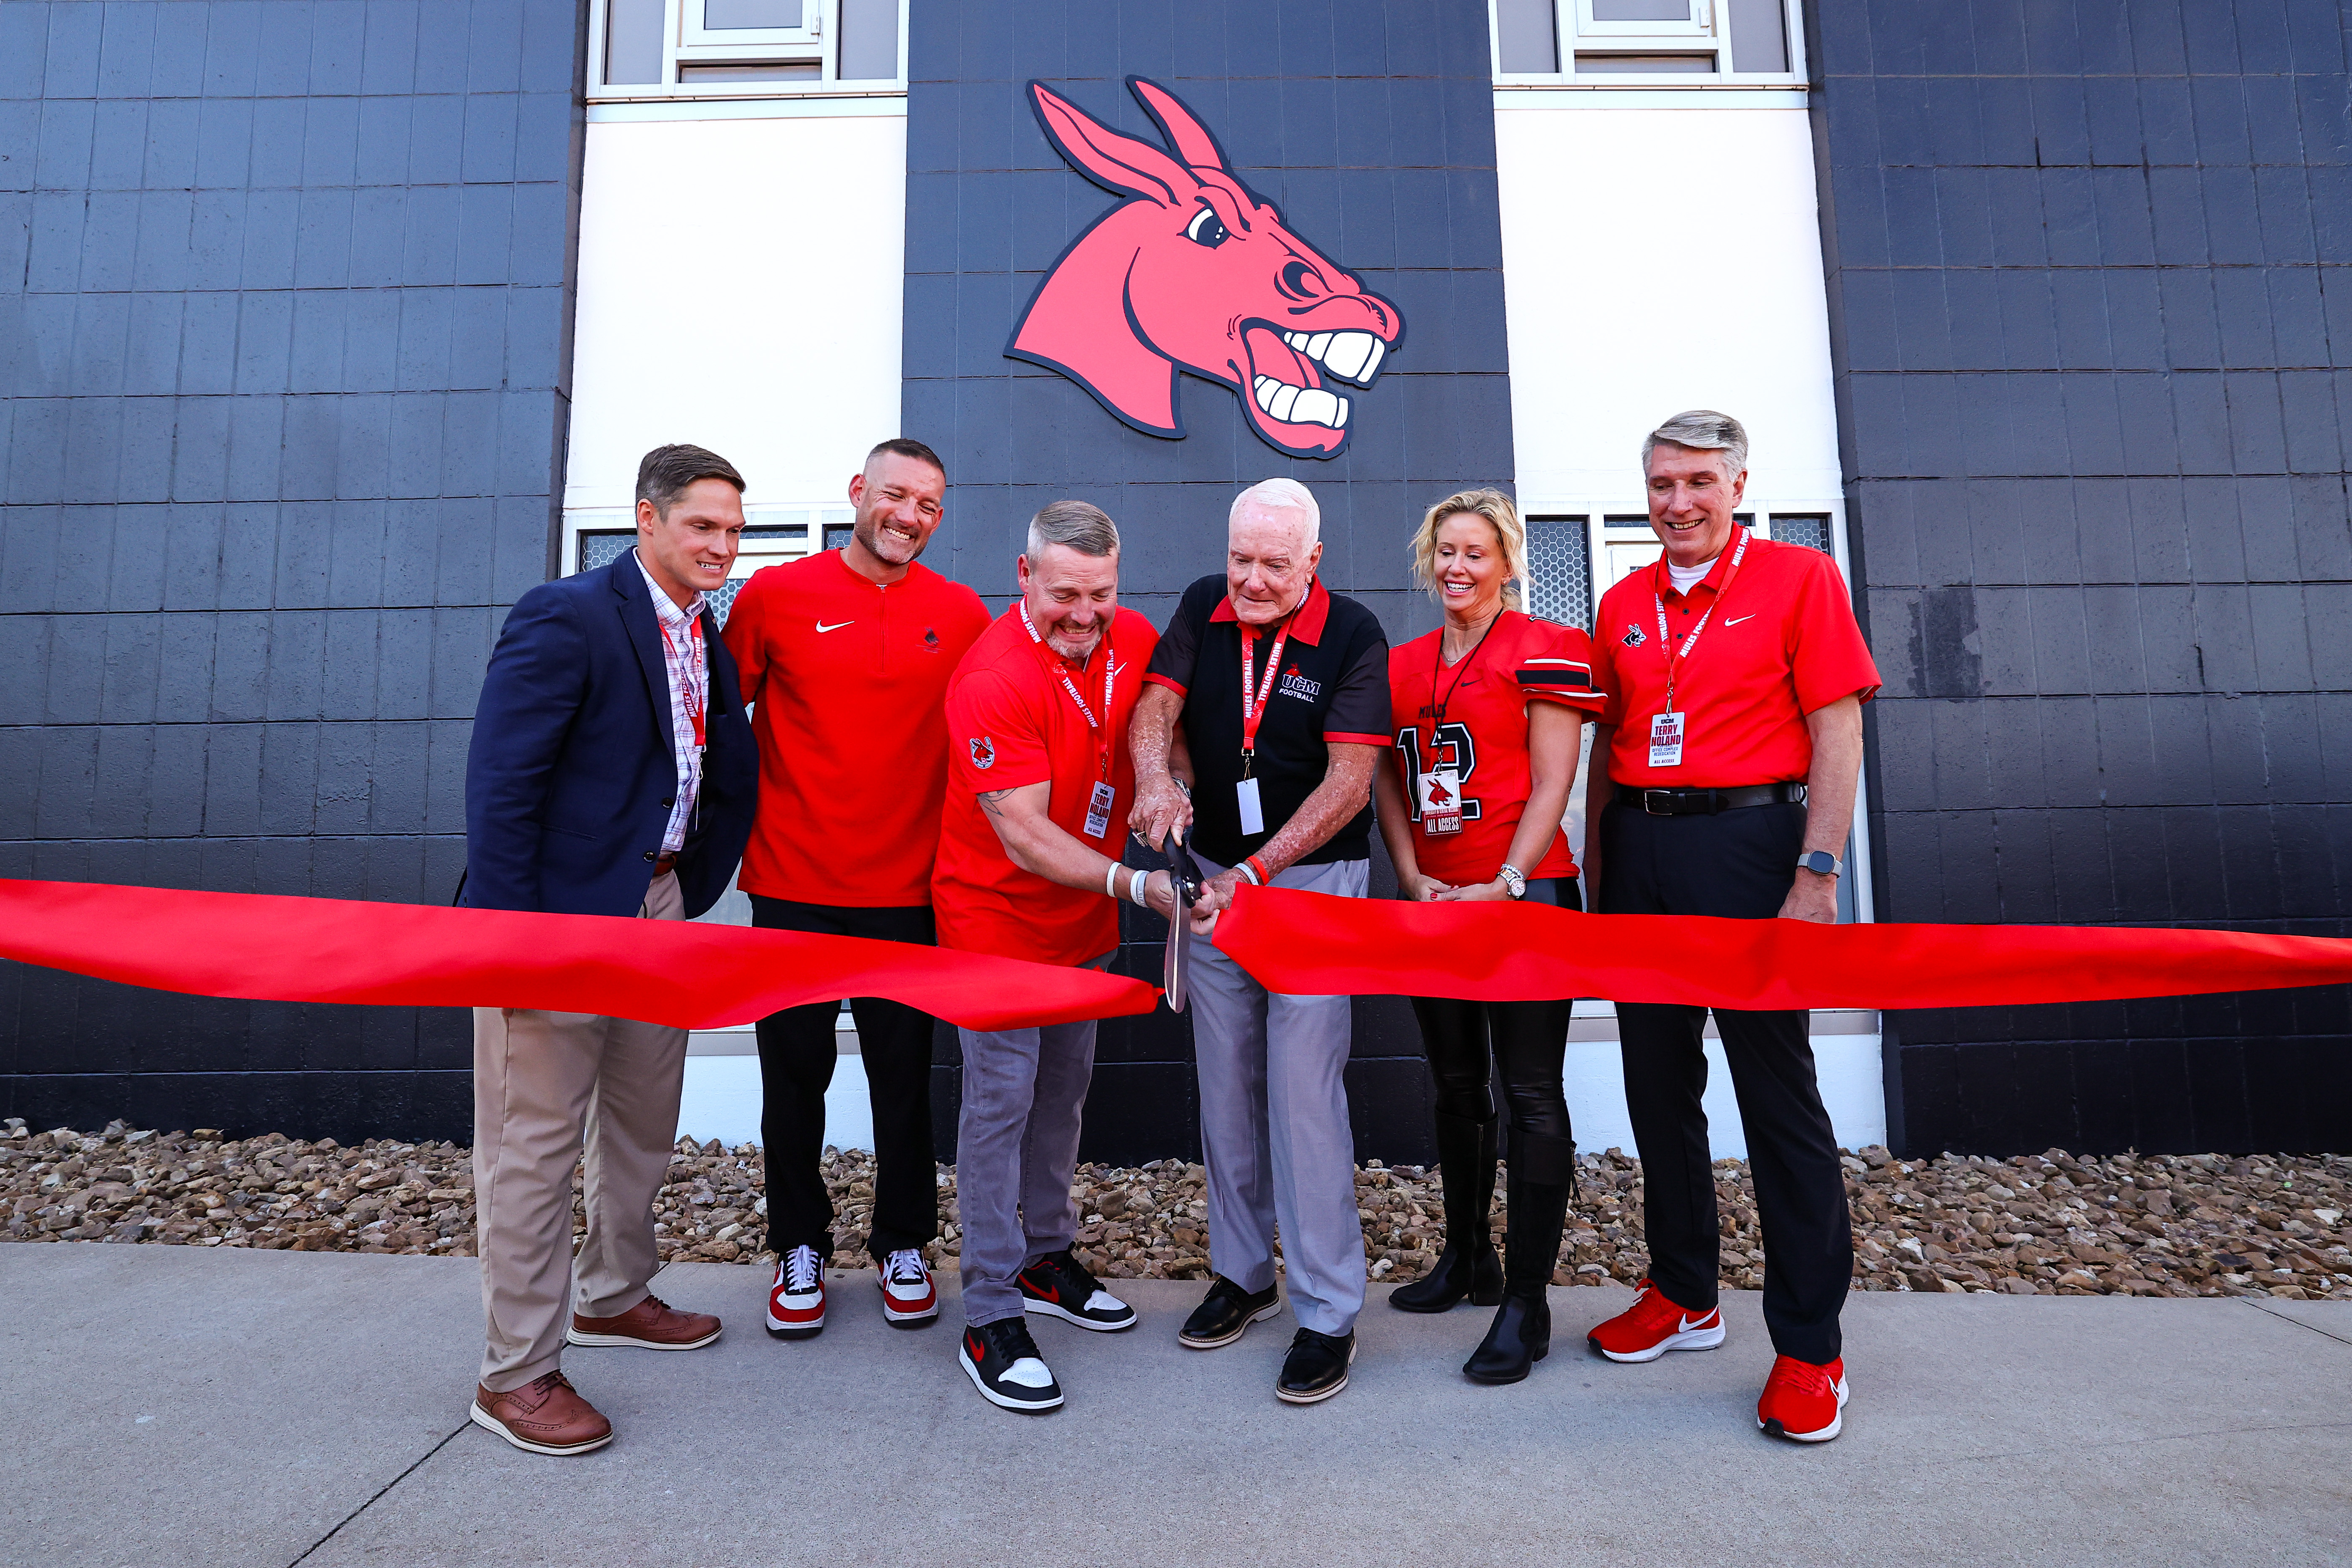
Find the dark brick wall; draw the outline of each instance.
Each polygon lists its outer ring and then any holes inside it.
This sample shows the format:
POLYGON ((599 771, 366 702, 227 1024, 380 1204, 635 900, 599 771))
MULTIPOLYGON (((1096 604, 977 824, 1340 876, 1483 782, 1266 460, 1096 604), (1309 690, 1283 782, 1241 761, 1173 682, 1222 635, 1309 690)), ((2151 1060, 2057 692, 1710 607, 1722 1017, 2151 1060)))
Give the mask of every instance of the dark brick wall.
MULTIPOLYGON (((7 1, 0 9, 0 875, 433 902, 449 899, 462 862, 462 764, 478 682, 501 609, 551 570, 567 404, 584 12, 575 0, 184 0, 163 5, 7 1)), ((0 1108, 36 1120, 280 1129, 299 1134, 463 1134, 470 1115, 468 1034, 458 1014, 206 1002, 0 965, 0 1108)))
MULTIPOLYGON (((933 560, 1001 605, 1027 520, 1045 500, 1075 493, 1105 506, 1124 531, 1123 599, 1161 624, 1185 584, 1221 566, 1227 507, 1240 488, 1276 474, 1296 477, 1315 490, 1322 510, 1326 582, 1375 607, 1395 638, 1434 626, 1434 606, 1410 584, 1404 545, 1423 507, 1465 484, 1512 485, 1513 463, 1486 10, 1483 0, 1212 0, 1177 7, 1145 0, 914 0, 911 22, 903 425, 943 453, 955 489, 933 560), (1249 430, 1229 390, 1186 375, 1179 389, 1186 438, 1163 440, 1121 425, 1071 380, 1002 353, 1020 311, 1068 242, 1118 199, 1075 173, 1041 132, 1022 91, 1035 78, 1114 129, 1161 144, 1123 79, 1146 76, 1181 98, 1213 131, 1241 178, 1322 253, 1400 308, 1405 338, 1371 389, 1353 394, 1352 444, 1338 459, 1288 459, 1249 430)), ((1165 1015, 1106 1026, 1088 1121, 1087 1158, 1145 1158, 1198 1151, 1188 1025, 1165 1015)), ((1393 998, 1360 1001, 1349 1086, 1361 1152, 1402 1161, 1429 1157, 1425 1076, 1410 1013, 1393 998)), ((1159 933, 1155 921, 1133 930, 1123 964, 1156 975, 1159 933)))
MULTIPOLYGON (((1817 147, 1851 531, 1885 690, 1870 710, 1880 917, 1904 921, 2185 924, 2345 936, 2352 925, 2352 549, 2344 477, 2352 426, 2352 152, 2343 13, 2324 0, 2086 0, 1901 5, 1829 0, 1811 7, 1817 147)), ((1891 1127, 1906 1151, 2318 1149, 2352 1145, 2352 1026, 2344 988, 2141 1003, 1890 1015, 1886 1036, 1891 1127)))

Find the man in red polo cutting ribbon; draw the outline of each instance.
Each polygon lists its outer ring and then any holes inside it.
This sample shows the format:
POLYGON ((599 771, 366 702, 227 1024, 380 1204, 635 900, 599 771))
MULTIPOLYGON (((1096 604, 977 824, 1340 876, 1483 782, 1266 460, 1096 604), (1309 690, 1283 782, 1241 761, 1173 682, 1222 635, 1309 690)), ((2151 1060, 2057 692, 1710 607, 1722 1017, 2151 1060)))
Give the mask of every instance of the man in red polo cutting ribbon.
MULTIPOLYGON (((1107 514, 1083 500, 1055 500, 1033 518, 1017 570, 1022 596, 979 637, 955 670, 945 697, 950 774, 932 888, 940 947, 1101 970, 1117 953, 1120 899, 1173 912, 1170 874, 1130 870, 1120 862, 1135 787, 1128 726, 1158 638, 1147 618, 1118 605, 1119 533, 1107 514)), ((1072 1251, 1078 1216, 1071 1187, 1097 1026, 1088 1021, 997 1031, 959 1030, 963 1060, 957 1150, 963 1314, 959 1362, 983 1397, 1000 1407, 1031 1412, 1059 1407, 1065 1396, 1025 1326, 1027 1314, 1054 1317, 1097 1332, 1132 1327, 1135 1310, 1105 1290, 1072 1251)))
MULTIPOLYGON (((1748 435, 1736 418, 1698 409, 1675 416, 1643 443, 1650 522, 1664 547, 1661 560, 1612 586, 1595 613, 1591 679, 1609 697, 1595 735, 1584 875, 1599 884, 1601 912, 1835 921, 1839 855, 1850 827, 1862 748, 1861 707, 1880 683, 1835 562, 1819 551, 1753 537, 1733 516, 1746 485, 1748 435)), ((1715 1009, 1741 1115, 1768 1248, 1763 1312, 1778 1355, 1757 1411, 1763 1430, 1806 1442, 1834 1438, 1848 1395, 1838 1321, 1852 1269, 1851 1226, 1835 1137, 1818 1090, 1805 1012, 1715 1009)), ((1617 1004, 1628 1107, 1643 1165, 1650 1272, 1632 1310, 1592 1329, 1589 1343, 1609 1360, 1634 1363, 1719 1345, 1717 1212, 1705 1111, 1704 1006, 1617 1004)))

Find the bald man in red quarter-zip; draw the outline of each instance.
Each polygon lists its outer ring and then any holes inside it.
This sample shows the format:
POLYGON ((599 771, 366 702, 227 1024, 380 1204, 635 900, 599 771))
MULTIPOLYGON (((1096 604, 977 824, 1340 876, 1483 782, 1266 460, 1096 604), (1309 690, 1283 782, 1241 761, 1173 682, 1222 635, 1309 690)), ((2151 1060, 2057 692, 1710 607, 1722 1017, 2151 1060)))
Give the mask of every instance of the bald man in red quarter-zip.
MULTIPOLYGON (((877 445, 848 488, 856 516, 848 545, 757 572, 736 598, 723 635, 739 667, 766 773, 739 884, 751 899, 755 926, 930 944, 936 938, 929 892, 948 763, 943 698, 950 677, 991 618, 975 593, 916 562, 943 519, 944 466, 928 446, 904 437, 877 445)), ((768 1191, 767 1241, 779 1257, 766 1325, 777 1338, 808 1338, 822 1330, 834 1212, 819 1169, 824 1130, 824 1097, 836 1060, 836 1002, 791 1008, 759 1022, 768 1191)), ((851 999, 872 1103, 877 1171, 868 1250, 877 1263, 885 1319, 909 1327, 934 1320, 939 1305, 923 1252, 940 1228, 929 1098, 932 1018, 918 1010, 877 998, 851 999)))

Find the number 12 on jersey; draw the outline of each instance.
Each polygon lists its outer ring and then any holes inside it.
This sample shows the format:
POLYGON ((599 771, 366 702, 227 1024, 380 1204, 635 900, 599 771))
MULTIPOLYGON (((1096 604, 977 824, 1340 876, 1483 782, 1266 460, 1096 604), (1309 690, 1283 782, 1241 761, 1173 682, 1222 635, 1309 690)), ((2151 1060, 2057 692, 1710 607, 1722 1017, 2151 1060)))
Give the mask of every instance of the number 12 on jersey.
POLYGON ((1394 745, 1404 756, 1406 775, 1414 782, 1410 803, 1413 819, 1429 837, 1460 832, 1464 821, 1480 818, 1480 802, 1464 796, 1463 788, 1475 769, 1475 746, 1467 725, 1457 721, 1436 725, 1433 753, 1423 756, 1422 734, 1417 726, 1398 732, 1394 745))

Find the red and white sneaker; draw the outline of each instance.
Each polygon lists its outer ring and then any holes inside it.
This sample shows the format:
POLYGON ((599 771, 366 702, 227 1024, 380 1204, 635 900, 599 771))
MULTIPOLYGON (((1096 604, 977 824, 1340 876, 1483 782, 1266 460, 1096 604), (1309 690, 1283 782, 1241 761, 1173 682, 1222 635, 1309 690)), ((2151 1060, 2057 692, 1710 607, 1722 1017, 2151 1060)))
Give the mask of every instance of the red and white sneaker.
POLYGON ((1652 1362, 1669 1351, 1705 1351, 1723 1344, 1726 1331, 1717 1308, 1694 1315, 1664 1297, 1651 1279, 1643 1279, 1633 1304, 1625 1311, 1594 1327, 1588 1334, 1589 1346, 1614 1362, 1633 1363, 1652 1362))
POLYGON ((1757 1406, 1759 1428, 1771 1435, 1807 1443, 1833 1440, 1842 1429, 1842 1412, 1848 1401, 1849 1387, 1842 1357, 1822 1366, 1779 1355, 1757 1406))
POLYGON ((784 1339, 812 1338, 822 1330, 824 1319, 824 1263, 812 1247, 795 1247, 780 1260, 769 1297, 766 1326, 771 1336, 784 1339))
POLYGON ((890 1252, 878 1270, 885 1320, 895 1325, 910 1326, 935 1321, 939 1311, 938 1295, 921 1251, 910 1248, 890 1252))

